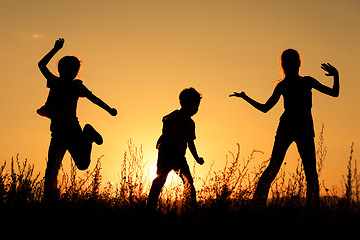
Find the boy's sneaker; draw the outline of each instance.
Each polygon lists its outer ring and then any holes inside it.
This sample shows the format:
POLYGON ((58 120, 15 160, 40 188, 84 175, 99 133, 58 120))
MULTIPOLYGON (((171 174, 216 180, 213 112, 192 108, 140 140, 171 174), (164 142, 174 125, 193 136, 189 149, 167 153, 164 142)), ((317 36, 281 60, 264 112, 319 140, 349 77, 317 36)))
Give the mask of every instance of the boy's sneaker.
POLYGON ((103 139, 101 135, 89 124, 86 124, 84 127, 83 131, 91 140, 92 141, 96 143, 97 145, 101 145, 103 143, 103 139))

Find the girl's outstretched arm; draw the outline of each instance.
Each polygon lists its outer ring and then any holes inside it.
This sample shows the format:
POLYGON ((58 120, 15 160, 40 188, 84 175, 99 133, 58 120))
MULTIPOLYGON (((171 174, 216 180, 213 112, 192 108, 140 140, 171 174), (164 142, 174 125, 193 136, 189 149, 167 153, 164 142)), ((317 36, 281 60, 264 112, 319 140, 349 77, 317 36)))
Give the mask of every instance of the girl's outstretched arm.
POLYGON ((241 93, 234 92, 233 94, 229 95, 229 97, 233 97, 234 96, 243 98, 246 101, 254 107, 260 111, 265 113, 267 112, 274 107, 274 106, 278 101, 281 95, 281 93, 279 87, 277 86, 274 90, 273 94, 270 97, 265 104, 260 103, 254 100, 245 94, 245 92, 241 92, 241 93))
POLYGON ((46 79, 48 79, 54 76, 47 67, 47 65, 54 55, 62 48, 64 43, 64 39, 62 38, 58 38, 60 39, 56 40, 54 47, 38 62, 38 66, 40 70, 46 79))

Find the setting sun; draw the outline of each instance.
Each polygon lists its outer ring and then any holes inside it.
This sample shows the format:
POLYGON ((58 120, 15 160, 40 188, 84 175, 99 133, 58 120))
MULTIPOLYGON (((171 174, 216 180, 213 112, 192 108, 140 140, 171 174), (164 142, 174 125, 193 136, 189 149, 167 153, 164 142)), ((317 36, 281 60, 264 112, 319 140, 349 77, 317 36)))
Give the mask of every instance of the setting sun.
MULTIPOLYGON (((182 184, 181 178, 173 171, 171 171, 168 175, 164 186, 165 188, 169 186, 171 184, 182 184)), ((149 167, 149 177, 152 182, 157 176, 156 172, 157 170, 157 169, 156 165, 154 165, 149 167)))
MULTIPOLYGON (((198 113, 193 117, 196 126, 196 144, 199 155, 204 158, 204 165, 196 165, 198 176, 204 178, 212 165, 212 172, 223 168, 228 153, 236 148, 236 143, 241 144, 241 157, 246 158, 254 149, 263 151, 264 155, 259 156, 254 165, 266 161, 270 156, 279 119, 283 111, 282 100, 266 115, 256 111, 247 104, 228 97, 234 91, 247 93, 262 102, 270 96, 274 88, 273 81, 282 78, 278 60, 282 50, 289 48, 297 49, 302 56, 301 76, 312 76, 324 85, 331 86, 332 80, 325 76, 320 64, 329 62, 338 68, 342 82, 339 97, 335 101, 313 91, 313 109, 315 134, 317 138, 323 123, 325 143, 328 149, 326 162, 321 177, 329 185, 339 188, 351 144, 355 142, 355 151, 360 137, 360 113, 357 90, 359 86, 357 67, 359 53, 360 32, 355 30, 360 24, 360 4, 356 1, 259 1, 124 1, 65 1, 60 2, 40 1, 35 5, 30 1, 7 1, 1 15, 3 28, 1 59, 1 75, 3 92, 0 96, 0 105, 3 112, 1 120, 0 159, 6 162, 19 153, 20 158, 27 158, 44 177, 51 135, 49 120, 38 116, 35 111, 44 104, 49 92, 45 79, 36 65, 60 37, 66 39, 64 47, 48 64, 50 71, 57 75, 57 61, 67 55, 81 56, 81 80, 90 91, 117 110, 117 116, 113 117, 84 97, 79 100, 77 114, 81 127, 90 124, 102 135, 104 142, 101 146, 93 145, 90 168, 95 166, 97 158, 103 155, 102 166, 103 182, 115 182, 121 169, 122 157, 126 149, 128 140, 133 139, 137 146, 142 146, 144 159, 149 166, 151 180, 156 177, 157 150, 155 146, 162 129, 162 118, 176 109, 180 109, 179 94, 184 88, 193 87, 203 95, 198 113)), ((299 156, 294 143, 288 151, 285 160, 288 171, 296 170, 296 160, 299 156)), ((63 163, 65 167, 70 165, 70 155, 66 152, 63 163)), ((193 165, 193 156, 187 151, 186 156, 189 166, 193 165)), ((167 179, 176 179, 182 185, 180 178, 171 172, 167 179)), ((356 150, 354 158, 359 156, 356 150)))
POLYGON ((317 232, 324 236, 338 231, 355 237, 360 223, 360 176, 358 167, 360 131, 359 78, 360 34, 360 0, 276 0, 104 0, 63 0, 59 1, 39 0, 2 1, 1 12, 0 77, 1 81, 0 108, 2 113, 0 120, 0 199, 1 225, 5 231, 17 233, 21 230, 58 232, 66 226, 85 236, 113 232, 120 238, 126 233, 145 238, 174 235, 178 238, 193 236, 219 235, 224 239, 235 236, 237 232, 254 232, 267 238, 288 232, 308 236, 317 232))
POLYGON ((157 175, 156 173, 157 169, 156 165, 153 165, 149 167, 149 177, 152 182, 156 177, 157 175))

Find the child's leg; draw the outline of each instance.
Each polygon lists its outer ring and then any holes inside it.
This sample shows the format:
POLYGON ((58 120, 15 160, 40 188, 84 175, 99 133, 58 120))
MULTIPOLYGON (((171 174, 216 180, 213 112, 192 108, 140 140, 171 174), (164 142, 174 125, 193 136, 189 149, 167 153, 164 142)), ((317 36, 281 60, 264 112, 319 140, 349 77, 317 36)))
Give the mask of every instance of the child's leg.
POLYGON ((165 183, 167 178, 168 173, 172 170, 170 169, 160 169, 162 168, 158 166, 157 173, 157 177, 153 180, 151 188, 148 197, 147 202, 147 206, 150 210, 151 209, 155 210, 157 206, 157 203, 161 190, 165 183))
POLYGON ((295 141, 296 143, 302 160, 306 177, 307 185, 307 193, 306 195, 308 207, 318 208, 320 203, 319 202, 319 185, 317 172, 316 167, 316 155, 315 148, 314 139, 311 135, 310 137, 305 137, 295 141))
POLYGON ((103 143, 103 139, 101 135, 89 124, 86 124, 84 127, 83 132, 84 136, 88 138, 91 142, 95 142, 97 145, 101 145, 103 143))
POLYGON ((91 158, 92 143, 95 142, 99 145, 103 142, 101 135, 90 125, 87 123, 82 131, 80 125, 74 127, 70 143, 69 144, 68 149, 76 165, 79 170, 86 170, 90 164, 91 158))
POLYGON ((184 163, 184 164, 180 169, 178 173, 184 184, 184 195, 186 199, 188 204, 190 204, 190 206, 195 207, 197 206, 196 196, 196 192, 195 188, 193 184, 193 180, 189 167, 187 163, 184 163))
POLYGON ((63 158, 66 151, 66 148, 64 144, 60 141, 55 138, 52 138, 50 144, 49 148, 48 157, 47 167, 45 172, 44 193, 44 201, 51 202, 49 201, 57 200, 58 198, 57 179, 60 166, 63 158))
POLYGON ((253 199, 255 203, 266 207, 266 203, 271 185, 281 167, 283 161, 287 150, 290 145, 292 141, 289 136, 286 136, 286 134, 278 134, 275 138, 272 154, 269 165, 268 166, 260 178, 258 182, 257 187, 254 194, 253 199))

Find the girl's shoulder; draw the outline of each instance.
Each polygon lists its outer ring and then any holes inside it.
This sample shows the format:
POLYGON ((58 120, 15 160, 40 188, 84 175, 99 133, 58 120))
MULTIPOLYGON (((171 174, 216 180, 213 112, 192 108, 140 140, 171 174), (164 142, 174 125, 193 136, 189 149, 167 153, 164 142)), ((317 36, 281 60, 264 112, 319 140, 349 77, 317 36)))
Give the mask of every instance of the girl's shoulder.
POLYGON ((312 87, 313 85, 317 80, 310 76, 298 76, 298 78, 296 79, 285 78, 276 85, 276 89, 280 91, 281 92, 285 91, 289 88, 293 88, 304 87, 309 86, 307 87, 312 87))
POLYGON ((314 78, 310 76, 303 76, 302 79, 303 81, 308 87, 313 88, 313 87, 318 81, 314 78))
POLYGON ((310 76, 301 76, 302 79, 306 81, 312 81, 316 79, 310 76))

